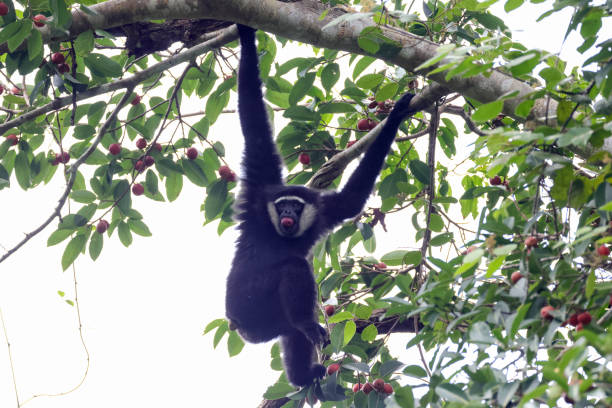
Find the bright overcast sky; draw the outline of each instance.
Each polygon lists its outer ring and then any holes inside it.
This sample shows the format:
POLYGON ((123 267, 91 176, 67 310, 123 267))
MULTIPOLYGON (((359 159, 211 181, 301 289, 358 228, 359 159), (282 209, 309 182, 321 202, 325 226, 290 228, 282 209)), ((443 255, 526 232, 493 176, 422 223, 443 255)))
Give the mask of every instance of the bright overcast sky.
MULTIPOLYGON (((101 256, 94 264, 87 255, 77 259, 76 267, 83 332, 91 362, 86 380, 79 389, 65 396, 34 398, 26 407, 62 408, 147 406, 152 407, 208 407, 225 401, 225 406, 252 407, 258 404, 267 386, 274 383, 279 373, 269 369, 269 345, 247 345, 239 356, 229 359, 224 340, 215 351, 212 347, 212 335, 202 336, 203 328, 212 320, 224 316, 225 281, 232 255, 235 231, 230 230, 218 237, 215 224, 202 228, 203 216, 199 209, 204 191, 185 181, 182 194, 175 203, 157 203, 142 196, 133 198, 133 206, 142 213, 154 236, 149 238, 134 236, 134 243, 126 250, 115 235, 109 240, 107 235, 101 256)), ((53 229, 49 228, 0 265, 0 304, 10 342, 19 396, 22 403, 33 395, 66 392, 79 383, 86 367, 86 355, 80 342, 75 308, 67 304, 56 292, 66 292, 65 299, 74 299, 73 270, 61 271, 60 258, 67 241, 49 249, 45 242, 53 229)), ((0 252, 11 247, 46 218, 55 205, 63 187, 57 174, 53 184, 25 192, 13 181, 13 188, 0 191, 0 252)), ((518 40, 532 47, 559 53, 569 17, 568 12, 552 16, 537 25, 533 21, 548 7, 527 4, 503 18, 518 40)), ((240 154, 236 147, 241 138, 235 115, 223 115, 211 129, 209 138, 225 143, 231 167, 238 171, 240 154)), ((0 407, 15 407, 16 403, 5 338, 0 330, 0 407)), ((392 338, 404 362, 409 358, 403 347, 409 335, 396 335, 392 338)), ((562 58, 579 58, 575 51, 580 39, 564 44, 562 58)), ((380 234, 377 256, 403 243, 394 244, 380 234)), ((181 107, 184 112, 200 110, 203 106, 194 104, 181 107)), ((406 235, 405 226, 394 224, 394 229, 406 235)))

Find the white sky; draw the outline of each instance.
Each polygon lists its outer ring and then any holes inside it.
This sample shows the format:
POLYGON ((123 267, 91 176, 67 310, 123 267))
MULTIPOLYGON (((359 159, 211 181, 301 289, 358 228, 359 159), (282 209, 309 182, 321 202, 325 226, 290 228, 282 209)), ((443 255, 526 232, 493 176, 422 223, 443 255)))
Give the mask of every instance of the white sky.
MULTIPOLYGON (((61 397, 39 397, 28 403, 27 407, 64 408, 108 406, 203 407, 230 400, 233 407, 256 406, 267 386, 273 384, 278 374, 269 368, 269 345, 247 345, 239 356, 229 359, 224 340, 215 351, 212 347, 212 335, 202 336, 203 328, 212 320, 224 316, 225 281, 232 255, 235 231, 231 230, 218 237, 215 224, 202 228, 203 216, 199 209, 204 191, 186 181, 179 199, 173 203, 158 203, 143 197, 133 197, 134 208, 140 211, 154 235, 148 239, 134 235, 134 243, 126 250, 115 235, 109 240, 106 236, 103 252, 95 264, 88 256, 81 256, 76 263, 78 286, 84 337, 91 357, 89 372, 84 384, 76 391, 61 397)), ((67 242, 48 248, 45 241, 54 229, 49 228, 0 265, 0 304, 10 341, 17 384, 21 403, 36 394, 65 392, 78 384, 84 372, 86 359, 79 337, 75 308, 66 304, 56 291, 65 291, 67 299, 74 299, 72 270, 61 272, 60 259, 67 242)), ((51 185, 24 192, 13 179, 13 187, 0 192, 0 245, 8 249, 44 220, 55 205, 63 187, 58 176, 51 185)), ((526 4, 504 18, 518 41, 553 52, 559 51, 570 14, 555 15, 538 24, 533 22, 547 7, 526 4)), ((235 115, 223 115, 210 131, 210 138, 224 142, 232 169, 238 170, 240 155, 236 143, 242 143, 235 115)), ((17 407, 4 336, 0 330, 0 407, 17 407)), ((378 234, 378 255, 405 244, 405 237, 414 235, 406 219, 387 223, 396 231, 385 236, 378 234), (404 237, 393 243, 393 237, 404 237)), ((392 338, 401 359, 408 361, 408 354, 403 347, 409 335, 396 335, 392 338)), ((564 51, 574 51, 581 40, 565 44, 564 51)), ((201 106, 182 106, 184 112, 199 110, 201 106)), ((575 52, 561 57, 577 58, 575 52)))

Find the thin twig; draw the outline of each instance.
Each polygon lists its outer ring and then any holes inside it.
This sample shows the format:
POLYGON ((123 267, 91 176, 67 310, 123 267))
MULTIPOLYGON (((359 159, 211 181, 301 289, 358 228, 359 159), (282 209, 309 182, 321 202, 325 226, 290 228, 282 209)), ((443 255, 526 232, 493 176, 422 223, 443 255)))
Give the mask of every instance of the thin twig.
POLYGON ((4 336, 6 341, 9 360, 10 367, 12 378, 14 389, 17 405, 18 408, 22 406, 21 405, 19 399, 17 383, 12 356, 11 347, 6 328, 1 307, 0 310, 0 321, 2 325, 4 336))

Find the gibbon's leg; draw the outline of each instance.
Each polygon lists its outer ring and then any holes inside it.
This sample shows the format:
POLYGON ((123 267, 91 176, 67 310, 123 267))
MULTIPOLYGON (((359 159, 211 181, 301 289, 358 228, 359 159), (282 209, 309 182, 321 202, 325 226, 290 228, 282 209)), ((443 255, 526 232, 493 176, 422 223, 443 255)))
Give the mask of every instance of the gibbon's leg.
POLYGON ((286 259, 279 269, 280 282, 279 280, 279 290, 280 302, 290 326, 302 332, 313 345, 319 345, 324 343, 326 339, 327 333, 319 324, 315 310, 317 293, 314 278, 310 266, 306 260, 298 257, 286 259))
POLYGON ((275 146, 261 88, 262 84, 259 76, 258 59, 255 41, 255 29, 246 26, 238 25, 241 45, 239 70, 238 75, 238 109, 241 127, 245 140, 245 148, 243 158, 244 177, 248 183, 257 185, 266 184, 282 184, 281 161, 275 146))
POLYGON ((281 346, 283 353, 283 360, 287 377, 290 382, 297 386, 306 386, 313 382, 314 379, 323 377, 325 373, 325 367, 314 362, 316 356, 315 347, 310 340, 306 338, 302 332, 296 330, 291 333, 281 337, 281 346))

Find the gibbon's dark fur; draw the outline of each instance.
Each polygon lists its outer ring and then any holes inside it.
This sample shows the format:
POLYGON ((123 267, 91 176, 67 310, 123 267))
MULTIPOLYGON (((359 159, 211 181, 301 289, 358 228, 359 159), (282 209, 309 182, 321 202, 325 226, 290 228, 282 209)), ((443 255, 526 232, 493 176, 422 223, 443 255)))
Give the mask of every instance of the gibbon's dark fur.
POLYGON ((226 313, 231 324, 246 341, 255 343, 268 341, 280 336, 286 373, 290 382, 298 386, 305 386, 324 375, 325 368, 315 362, 316 352, 315 346, 323 344, 327 337, 327 331, 319 325, 316 310, 317 290, 311 266, 307 260, 310 250, 321 236, 344 220, 358 215, 371 192, 403 117, 409 115, 408 106, 413 95, 407 93, 396 104, 380 134, 370 147, 342 190, 325 192, 301 186, 288 186, 283 183, 281 171, 281 159, 276 149, 262 94, 254 29, 239 25, 241 55, 238 77, 238 107, 241 126, 245 139, 242 185, 237 207, 240 235, 227 283, 226 300, 226 313))

